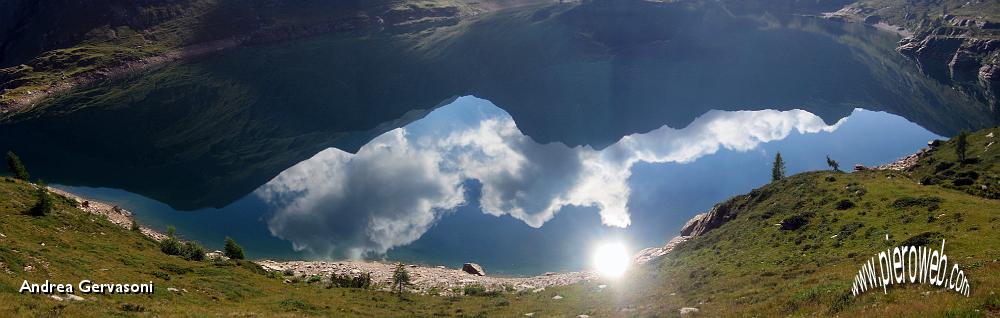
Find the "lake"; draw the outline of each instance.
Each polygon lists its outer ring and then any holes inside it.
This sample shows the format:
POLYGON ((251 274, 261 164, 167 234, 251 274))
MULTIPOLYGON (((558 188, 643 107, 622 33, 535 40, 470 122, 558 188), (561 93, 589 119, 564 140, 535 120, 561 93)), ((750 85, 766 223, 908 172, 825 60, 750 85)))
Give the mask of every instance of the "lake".
POLYGON ((734 15, 711 4, 683 5, 623 2, 618 4, 554 5, 505 11, 434 29, 328 35, 289 42, 244 48, 109 81, 54 98, 30 111, 0 122, 0 149, 14 149, 35 176, 84 196, 117 204, 135 212, 140 222, 162 229, 173 224, 181 235, 217 250, 227 235, 242 243, 251 258, 385 259, 455 267, 466 261, 481 263, 490 273, 527 274, 587 268, 593 245, 611 240, 623 241, 632 250, 665 244, 689 218, 720 201, 770 182, 770 163, 780 151, 792 173, 826 168, 827 154, 843 166, 883 164, 917 151, 929 140, 951 136, 960 131, 995 126, 996 118, 986 104, 920 72, 915 64, 893 51, 900 36, 864 26, 804 17, 734 15))

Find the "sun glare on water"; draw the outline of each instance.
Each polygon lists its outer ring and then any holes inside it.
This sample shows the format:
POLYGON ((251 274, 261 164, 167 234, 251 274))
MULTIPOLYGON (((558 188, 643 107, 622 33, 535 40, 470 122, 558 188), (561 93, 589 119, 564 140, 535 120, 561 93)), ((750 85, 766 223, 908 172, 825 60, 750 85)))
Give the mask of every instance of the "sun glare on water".
POLYGON ((592 259, 594 268, 601 276, 609 278, 617 278, 622 276, 628 268, 631 258, 625 246, 617 241, 612 243, 604 243, 597 246, 593 253, 592 259))

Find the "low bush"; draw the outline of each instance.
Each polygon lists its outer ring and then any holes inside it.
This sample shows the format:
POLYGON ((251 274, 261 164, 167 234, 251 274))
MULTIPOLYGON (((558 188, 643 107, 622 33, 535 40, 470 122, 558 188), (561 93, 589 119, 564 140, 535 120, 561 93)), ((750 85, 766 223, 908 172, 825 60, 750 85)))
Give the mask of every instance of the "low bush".
POLYGON ((160 242, 160 250, 164 253, 168 255, 183 255, 184 247, 180 241, 173 237, 168 237, 160 242))
POLYGON ((943 201, 941 198, 932 196, 926 196, 917 198, 911 197, 902 197, 895 200, 890 206, 891 207, 897 209, 902 209, 912 207, 925 207, 929 210, 936 210, 939 206, 939 204, 943 201))
POLYGON ((790 217, 786 219, 781 222, 781 229, 788 231, 792 230, 796 230, 803 227, 808 224, 814 213, 801 213, 790 217))
POLYGON ((939 240, 944 237, 942 233, 936 232, 924 232, 913 236, 905 240, 901 244, 901 246, 927 246, 934 241, 939 240))
POLYGON ((203 261, 205 258, 205 252, 204 248, 200 245, 196 243, 192 242, 187 242, 182 246, 181 254, 185 259, 193 261, 203 261))
POLYGON ((855 203, 847 199, 842 199, 836 203, 835 208, 838 210, 846 210, 855 207, 856 205, 855 203))
POLYGON ((225 241, 224 252, 225 256, 231 259, 240 260, 245 259, 245 255, 243 250, 241 246, 236 243, 232 238, 226 237, 225 241))
POLYGON ((369 289, 371 286, 371 275, 368 273, 364 273, 357 276, 351 276, 346 274, 342 275, 334 274, 331 275, 331 282, 329 287, 346 288, 350 288, 369 289))

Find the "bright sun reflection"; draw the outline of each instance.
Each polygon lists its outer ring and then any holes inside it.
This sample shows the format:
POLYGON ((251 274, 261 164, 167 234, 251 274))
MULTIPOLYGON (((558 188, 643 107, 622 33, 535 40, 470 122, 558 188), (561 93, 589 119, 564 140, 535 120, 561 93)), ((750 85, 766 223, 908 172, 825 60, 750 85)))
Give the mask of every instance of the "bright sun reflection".
POLYGON ((627 269, 631 259, 626 247, 622 244, 618 242, 600 244, 594 251, 592 257, 594 269, 602 276, 609 278, 617 278, 622 276, 627 269))

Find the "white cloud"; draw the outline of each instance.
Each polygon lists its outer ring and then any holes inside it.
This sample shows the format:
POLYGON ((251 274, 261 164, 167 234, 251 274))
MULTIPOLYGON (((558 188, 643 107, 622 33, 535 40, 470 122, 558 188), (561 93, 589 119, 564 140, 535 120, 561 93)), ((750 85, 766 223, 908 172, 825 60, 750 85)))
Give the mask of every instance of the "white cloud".
POLYGON ((422 121, 435 122, 451 119, 465 122, 441 125, 415 123, 379 136, 354 154, 330 148, 286 170, 256 191, 257 195, 274 206, 276 211, 268 223, 272 234, 291 241, 297 250, 307 250, 316 254, 358 257, 368 253, 383 253, 392 247, 408 244, 417 239, 446 214, 465 203, 463 180, 476 179, 482 184, 480 205, 484 213, 510 216, 538 228, 567 205, 597 207, 603 223, 609 226, 626 227, 631 223, 628 207, 630 191, 627 183, 634 163, 690 162, 723 149, 748 152, 762 143, 783 139, 793 132, 804 133, 831 132, 841 124, 826 125, 820 118, 805 111, 713 111, 705 114, 683 129, 662 128, 646 133, 627 136, 608 148, 598 151, 588 147, 568 147, 560 143, 538 144, 520 132, 509 115, 483 100, 465 97, 432 113, 422 121))

